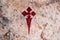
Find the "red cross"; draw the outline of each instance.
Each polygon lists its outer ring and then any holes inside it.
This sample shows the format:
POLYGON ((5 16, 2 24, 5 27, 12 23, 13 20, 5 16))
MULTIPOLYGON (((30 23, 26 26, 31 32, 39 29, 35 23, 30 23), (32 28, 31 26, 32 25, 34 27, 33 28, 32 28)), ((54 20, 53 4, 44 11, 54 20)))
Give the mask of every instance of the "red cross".
POLYGON ((27 20, 28 30, 28 35, 30 33, 30 29, 31 21, 32 20, 31 15, 34 16, 35 16, 35 12, 33 11, 32 10, 29 6, 27 9, 27 12, 25 11, 22 12, 23 16, 26 16, 27 14, 26 22, 27 20), (31 11, 32 11, 32 12, 31 13, 31 11))

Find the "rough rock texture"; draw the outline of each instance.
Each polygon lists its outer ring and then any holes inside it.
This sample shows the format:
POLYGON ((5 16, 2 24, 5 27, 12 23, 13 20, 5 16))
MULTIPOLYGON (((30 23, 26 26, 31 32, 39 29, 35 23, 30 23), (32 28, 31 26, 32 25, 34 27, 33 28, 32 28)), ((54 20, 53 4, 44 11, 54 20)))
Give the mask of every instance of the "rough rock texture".
POLYGON ((60 0, 37 0, 39 1, 35 0, 0 0, 0 40, 60 40, 60 0), (28 29, 25 17, 22 15, 22 12, 28 8, 29 6, 36 14, 33 18, 31 23, 30 34, 28 34, 28 30, 26 29, 28 29))

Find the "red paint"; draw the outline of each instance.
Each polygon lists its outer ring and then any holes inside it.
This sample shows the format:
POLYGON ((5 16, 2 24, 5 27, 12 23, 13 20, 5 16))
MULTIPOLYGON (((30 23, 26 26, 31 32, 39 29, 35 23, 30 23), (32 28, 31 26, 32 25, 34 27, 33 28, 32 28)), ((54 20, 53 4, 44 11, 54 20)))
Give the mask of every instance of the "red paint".
POLYGON ((28 7, 27 10, 27 12, 25 11, 22 12, 23 16, 24 16, 28 15, 26 19, 28 27, 28 35, 30 33, 30 29, 31 21, 32 19, 30 15, 35 16, 35 11, 34 13, 30 7, 28 7), (32 12, 31 13, 31 11, 32 11, 32 12))

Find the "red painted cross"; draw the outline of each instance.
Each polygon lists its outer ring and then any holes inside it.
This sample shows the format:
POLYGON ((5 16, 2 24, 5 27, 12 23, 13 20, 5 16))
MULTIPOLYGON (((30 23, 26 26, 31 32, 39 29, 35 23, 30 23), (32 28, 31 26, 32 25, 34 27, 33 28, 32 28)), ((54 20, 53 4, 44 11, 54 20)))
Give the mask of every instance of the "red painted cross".
POLYGON ((22 12, 23 16, 26 16, 27 14, 26 22, 27 20, 28 30, 28 35, 30 33, 30 29, 31 21, 32 20, 31 15, 34 16, 35 16, 35 12, 33 11, 32 10, 29 6, 27 9, 27 12, 25 11, 22 12), (32 12, 31 13, 31 11, 32 11, 32 12))

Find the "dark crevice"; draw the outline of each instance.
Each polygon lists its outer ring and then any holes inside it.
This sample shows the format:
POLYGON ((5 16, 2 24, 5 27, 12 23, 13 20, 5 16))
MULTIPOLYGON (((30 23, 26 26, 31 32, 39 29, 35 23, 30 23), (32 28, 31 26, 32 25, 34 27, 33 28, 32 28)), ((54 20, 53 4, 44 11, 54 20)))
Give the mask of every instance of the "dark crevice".
POLYGON ((60 2, 60 0, 51 0, 51 1, 45 4, 46 5, 52 4, 58 2, 60 2))
POLYGON ((1 19, 0 24, 2 24, 2 28, 4 29, 6 25, 7 26, 9 23, 9 19, 6 17, 2 17, 2 21, 1 19))
POLYGON ((42 40, 46 40, 48 39, 44 38, 44 33, 42 31, 41 36, 42 40))
POLYGON ((4 17, 2 18, 3 22, 8 23, 9 21, 7 17, 4 17))
POLYGON ((7 39, 5 40, 10 40, 10 29, 6 34, 5 32, 4 39, 4 40, 7 39))

